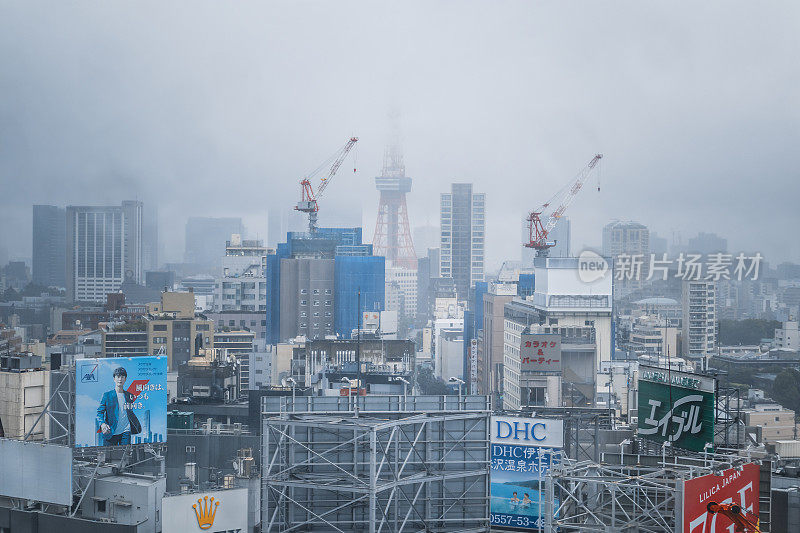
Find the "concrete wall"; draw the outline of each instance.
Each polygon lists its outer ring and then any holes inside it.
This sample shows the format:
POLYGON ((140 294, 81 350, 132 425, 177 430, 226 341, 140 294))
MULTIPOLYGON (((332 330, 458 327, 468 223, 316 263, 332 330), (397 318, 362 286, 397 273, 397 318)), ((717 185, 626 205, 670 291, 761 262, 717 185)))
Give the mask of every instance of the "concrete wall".
MULTIPOLYGON (((42 370, 29 372, 0 372, 0 414, 6 438, 22 439, 33 425, 49 399, 50 393, 49 371, 42 370)), ((47 420, 43 418, 32 435, 33 440, 41 440, 49 436, 47 420)))

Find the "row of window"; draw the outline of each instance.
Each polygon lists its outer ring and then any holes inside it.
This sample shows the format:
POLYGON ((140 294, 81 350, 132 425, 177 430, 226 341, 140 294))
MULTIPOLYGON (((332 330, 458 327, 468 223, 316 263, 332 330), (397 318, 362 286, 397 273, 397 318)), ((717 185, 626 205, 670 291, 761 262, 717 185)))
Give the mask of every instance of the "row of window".
MULTIPOLYGON (((333 294, 331 289, 324 289, 324 294, 329 295, 333 294)), ((313 295, 319 295, 320 293, 320 289, 313 289, 313 295)), ((301 295, 302 294, 308 294, 308 290, 304 288, 300 290, 301 295)))

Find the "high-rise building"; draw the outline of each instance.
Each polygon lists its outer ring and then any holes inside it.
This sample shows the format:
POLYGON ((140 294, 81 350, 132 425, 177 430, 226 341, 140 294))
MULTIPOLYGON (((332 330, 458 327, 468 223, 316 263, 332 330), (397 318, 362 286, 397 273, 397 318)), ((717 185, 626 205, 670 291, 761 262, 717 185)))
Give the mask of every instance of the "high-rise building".
POLYGON ((274 250, 266 248, 261 240, 242 240, 240 235, 235 234, 226 242, 225 255, 222 259, 222 276, 216 279, 215 284, 213 308, 215 312, 231 311, 266 312, 267 304, 266 258, 267 254, 275 254, 274 250))
POLYGON ((276 254, 267 254, 266 260, 267 299, 266 324, 266 339, 269 344, 276 344, 302 335, 314 340, 334 333, 347 339, 357 326, 360 311, 384 311, 384 278, 385 258, 372 255, 372 244, 362 244, 361 228, 320 228, 313 234, 289 232, 285 243, 278 243, 276 254), (358 307, 358 293, 361 289, 361 305, 358 307))
POLYGON ((32 277, 34 283, 46 286, 66 287, 66 212, 64 208, 47 205, 33 205, 32 264, 32 277))
POLYGON ((218 267, 219 258, 224 254, 225 244, 232 234, 244 234, 244 229, 241 218, 190 217, 186 223, 185 238, 185 252, 184 261, 208 268, 218 267))
POLYGON ((385 294, 385 258, 381 256, 348 256, 338 255, 335 259, 334 278, 335 282, 334 325, 336 334, 345 339, 350 338, 353 330, 357 330, 359 313, 370 312, 379 312, 384 310, 385 294))
POLYGON ((503 355, 503 403, 506 409, 519 409, 524 407, 569 405, 594 406, 596 399, 597 372, 612 358, 612 296, 614 281, 610 274, 590 281, 582 281, 579 275, 579 258, 565 258, 537 257, 534 261, 534 294, 526 299, 516 298, 504 305, 503 355), (561 338, 561 372, 539 372, 523 371, 521 364, 521 348, 522 334, 558 334, 561 338))
POLYGON ((158 211, 157 206, 151 205, 147 205, 144 209, 144 213, 142 225, 142 267, 145 271, 152 270, 157 270, 159 266, 159 260, 158 255, 159 249, 158 216, 158 211))
POLYGON ((697 280, 699 281, 688 280, 683 282, 682 295, 683 318, 682 323, 682 337, 683 355, 691 359, 701 360, 703 369, 705 367, 705 359, 714 353, 716 346, 716 289, 714 281, 697 280))
POLYGON ((67 221, 66 228, 67 298, 71 301, 82 301, 105 302, 107 293, 119 291, 126 278, 139 284, 143 279, 142 258, 142 203, 137 201, 124 201, 121 206, 68 206, 66 210, 67 221))
POLYGON ((621 271, 621 277, 615 285, 615 298, 623 297, 638 289, 642 288, 647 278, 650 264, 650 234, 647 227, 637 222, 629 221, 614 221, 603 227, 603 256, 613 258, 615 275, 621 271))
POLYGON ((485 204, 485 193, 472 193, 472 184, 453 183, 450 193, 442 193, 440 200, 440 277, 454 279, 459 299, 467 300, 470 287, 476 282, 484 280, 485 204))
POLYGON ((688 251, 690 252, 703 254, 722 253, 727 253, 727 239, 721 237, 713 233, 708 233, 700 232, 697 236, 689 239, 688 244, 688 251))
POLYGON ((495 400, 502 397, 502 384, 504 377, 503 365, 504 361, 504 306, 517 296, 517 285, 510 283, 491 283, 487 293, 482 295, 482 337, 479 348, 480 369, 478 373, 481 377, 478 390, 480 394, 490 394, 495 400))

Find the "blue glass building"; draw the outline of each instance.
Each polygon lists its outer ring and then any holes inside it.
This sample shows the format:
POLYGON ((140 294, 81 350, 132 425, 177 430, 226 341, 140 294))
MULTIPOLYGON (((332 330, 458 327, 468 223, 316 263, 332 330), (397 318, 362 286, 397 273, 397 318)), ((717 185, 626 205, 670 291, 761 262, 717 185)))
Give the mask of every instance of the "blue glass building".
POLYGON ((358 290, 361 289, 361 311, 383 311, 385 299, 385 258, 372 255, 372 244, 362 244, 362 228, 319 228, 315 234, 300 232, 288 232, 286 242, 277 244, 276 254, 267 256, 266 274, 268 287, 268 300, 266 316, 266 338, 268 343, 275 344, 285 340, 280 338, 281 308, 280 296, 281 282, 281 259, 305 257, 334 259, 334 331, 343 338, 350 338, 352 330, 358 327, 358 290))
POLYGON ((352 331, 358 327, 358 319, 360 312, 369 311, 383 311, 385 299, 385 258, 381 256, 336 256, 334 270, 334 290, 335 300, 334 327, 337 334, 343 338, 350 338, 352 331), (359 310, 358 301, 358 292, 360 288, 361 294, 361 305, 359 310))

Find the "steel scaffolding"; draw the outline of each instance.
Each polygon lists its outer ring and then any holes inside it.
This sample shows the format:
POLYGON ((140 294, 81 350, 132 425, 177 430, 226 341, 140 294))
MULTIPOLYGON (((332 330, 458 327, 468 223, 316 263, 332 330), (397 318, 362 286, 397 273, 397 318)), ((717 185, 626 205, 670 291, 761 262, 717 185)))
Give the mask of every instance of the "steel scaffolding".
MULTIPOLYGON (((467 402, 458 402, 462 410, 452 410, 451 402, 441 403, 447 410, 422 412, 413 410, 384 410, 380 400, 361 396, 359 409, 346 412, 318 412, 304 398, 308 412, 282 412, 276 416, 265 415, 263 426, 262 530, 266 532, 312 531, 368 531, 372 533, 412 531, 441 532, 489 532, 489 405, 486 396, 479 409, 467 409, 467 402)), ((382 397, 387 405, 397 405, 398 397, 382 397)), ((319 398, 319 408, 325 409, 331 399, 319 398)))
POLYGON ((554 468, 547 484, 548 497, 556 501, 555 513, 549 517, 545 531, 580 532, 621 532, 672 533, 680 530, 684 481, 698 476, 720 472, 750 461, 749 457, 708 454, 702 457, 679 457, 627 454, 605 454, 603 463, 567 460, 559 467, 554 468))

